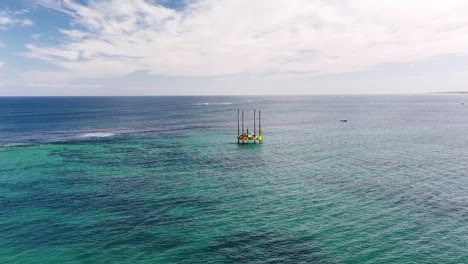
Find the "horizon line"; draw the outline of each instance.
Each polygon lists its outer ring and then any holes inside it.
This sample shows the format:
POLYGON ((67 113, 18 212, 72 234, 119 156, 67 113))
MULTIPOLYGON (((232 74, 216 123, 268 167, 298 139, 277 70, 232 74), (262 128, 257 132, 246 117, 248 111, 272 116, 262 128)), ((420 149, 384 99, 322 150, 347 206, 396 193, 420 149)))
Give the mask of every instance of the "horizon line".
POLYGON ((208 97, 223 96, 236 97, 259 96, 346 96, 363 95, 367 95, 371 96, 374 95, 378 96, 387 95, 416 95, 439 94, 461 94, 468 95, 468 91, 444 91, 440 92, 425 92, 403 93, 345 93, 315 94, 216 94, 196 95, 192 94, 182 95, 171 94, 165 95, 164 94, 158 95, 0 95, 0 98, 9 97, 208 97))

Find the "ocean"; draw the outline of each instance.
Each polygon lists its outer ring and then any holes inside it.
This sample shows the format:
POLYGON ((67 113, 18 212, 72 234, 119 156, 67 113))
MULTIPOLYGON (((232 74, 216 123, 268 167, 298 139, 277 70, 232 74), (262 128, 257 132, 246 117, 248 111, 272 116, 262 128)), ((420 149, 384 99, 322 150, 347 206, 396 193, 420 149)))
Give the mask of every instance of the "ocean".
POLYGON ((468 103, 468 95, 425 94, 421 95, 384 95, 157 97, 0 97, 0 263, 352 263, 468 263, 468 103), (245 110, 246 127, 253 131, 253 109, 262 110, 262 145, 237 145, 237 109, 245 110))

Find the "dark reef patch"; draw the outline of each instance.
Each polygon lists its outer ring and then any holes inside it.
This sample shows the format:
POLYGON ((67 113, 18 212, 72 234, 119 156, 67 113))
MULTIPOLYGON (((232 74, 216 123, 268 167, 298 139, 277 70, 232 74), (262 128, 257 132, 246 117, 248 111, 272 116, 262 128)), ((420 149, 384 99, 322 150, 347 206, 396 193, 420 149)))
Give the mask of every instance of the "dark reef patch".
POLYGON ((294 236, 291 234, 282 234, 273 232, 259 231, 242 232, 232 235, 223 237, 210 246, 206 249, 213 258, 225 263, 331 263, 326 257, 321 254, 319 248, 313 240, 307 237, 299 236, 294 236))

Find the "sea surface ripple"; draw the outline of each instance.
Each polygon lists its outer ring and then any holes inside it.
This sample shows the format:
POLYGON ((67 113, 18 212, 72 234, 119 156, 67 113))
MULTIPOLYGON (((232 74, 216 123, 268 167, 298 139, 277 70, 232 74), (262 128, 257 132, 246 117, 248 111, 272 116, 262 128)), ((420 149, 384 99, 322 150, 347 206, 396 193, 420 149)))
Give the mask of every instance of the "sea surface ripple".
POLYGON ((82 97, 0 98, 0 263, 468 263, 468 108, 459 103, 468 99, 466 95, 431 95, 355 96, 158 97, 82 97), (253 130, 252 109, 261 109, 264 144, 260 145, 238 145, 235 139, 237 131, 237 109, 244 109, 249 130, 253 130))

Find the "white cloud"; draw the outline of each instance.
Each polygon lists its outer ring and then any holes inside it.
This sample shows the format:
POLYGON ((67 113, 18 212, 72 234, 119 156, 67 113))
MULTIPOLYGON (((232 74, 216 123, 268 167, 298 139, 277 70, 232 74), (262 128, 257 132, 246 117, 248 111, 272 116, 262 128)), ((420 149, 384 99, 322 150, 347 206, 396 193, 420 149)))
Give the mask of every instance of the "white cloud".
POLYGON ((78 41, 82 39, 88 35, 87 33, 82 31, 76 30, 66 30, 60 29, 60 32, 71 40, 78 41))
POLYGON ((54 84, 46 83, 27 83, 26 86, 31 87, 40 87, 53 88, 60 87, 79 88, 99 88, 103 86, 96 84, 78 84, 60 83, 52 83, 54 84))
POLYGON ((28 11, 22 10, 14 12, 6 10, 0 10, 0 30, 9 28, 10 27, 17 25, 24 26, 30 26, 34 24, 30 19, 26 18, 17 18, 20 16, 28 11))
POLYGON ((41 33, 35 33, 37 34, 32 34, 31 37, 31 39, 36 40, 42 39, 40 38, 44 35, 41 33))
POLYGON ((461 0, 442 1, 436 0, 390 1, 356 0, 340 1, 318 0, 292 0, 287 2, 280 0, 191 0, 183 10, 172 10, 156 4, 149 0, 90 0, 87 6, 71 0, 41 0, 42 5, 59 11, 69 16, 79 30, 59 30, 64 36, 63 44, 52 46, 27 45, 26 56, 48 61, 66 71, 67 78, 97 78, 121 76, 136 71, 144 70, 156 75, 189 76, 207 76, 239 73, 266 74, 279 73, 297 75, 337 73, 360 70, 384 63, 410 63, 444 55, 468 55, 468 2, 461 0))
POLYGON ((43 83, 65 83, 74 78, 77 75, 70 72, 64 71, 33 71, 29 72, 23 72, 19 74, 21 80, 26 83, 26 82, 43 83))
POLYGON ((60 47, 56 48, 40 48, 33 44, 29 44, 25 47, 30 51, 28 54, 30 57, 39 59, 48 60, 54 62, 58 60, 67 60, 69 61, 78 59, 79 55, 79 50, 61 49, 60 47))

